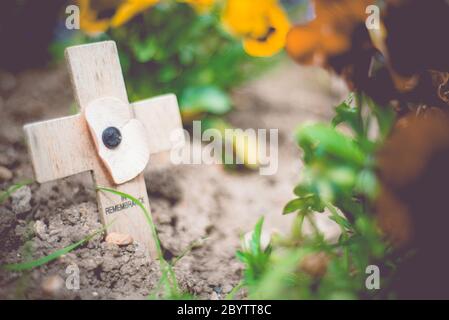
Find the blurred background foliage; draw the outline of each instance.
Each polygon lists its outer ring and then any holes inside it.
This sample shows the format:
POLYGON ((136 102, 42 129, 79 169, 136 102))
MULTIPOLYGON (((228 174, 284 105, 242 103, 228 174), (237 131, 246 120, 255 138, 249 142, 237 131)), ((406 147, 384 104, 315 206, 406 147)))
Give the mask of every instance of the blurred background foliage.
MULTIPOLYGON (((305 11, 305 1, 287 1, 283 3, 273 0, 261 0, 256 3, 251 0, 162 0, 107 1, 79 0, 81 23, 81 32, 72 32, 63 28, 52 46, 53 55, 57 61, 62 59, 64 50, 67 46, 104 40, 114 40, 117 45, 130 101, 135 101, 166 93, 176 93, 179 102, 184 125, 189 127, 193 120, 205 120, 206 125, 201 128, 233 128, 223 116, 232 110, 231 90, 245 82, 253 79, 277 64, 282 58, 286 35, 290 26, 287 10, 293 16, 301 16, 305 11)), ((248 140, 248 148, 238 149, 233 141, 223 141, 232 145, 237 157, 244 159, 249 158, 244 154, 257 149, 257 142, 241 137, 248 140)), ((254 165, 244 161, 246 168, 257 168, 258 164, 254 165)))
POLYGON ((253 77, 273 63, 275 59, 256 59, 246 54, 240 41, 228 33, 223 29, 216 11, 201 14, 185 3, 168 1, 156 5, 119 27, 110 29, 101 34, 81 33, 55 44, 54 49, 55 54, 60 57, 64 48, 75 43, 83 43, 109 39, 116 41, 124 74, 130 100, 132 101, 144 99, 155 95, 173 92, 178 96, 183 114, 187 120, 205 113, 221 115, 231 110, 231 102, 228 95, 230 89, 253 77))
MULTIPOLYGON (((0 51, 0 68, 12 71, 20 71, 28 68, 44 66, 50 61, 59 62, 63 61, 64 49, 68 46, 106 40, 116 41, 130 102, 171 92, 177 95, 184 124, 188 128, 194 120, 205 120, 208 124, 202 128, 233 128, 224 115, 232 110, 231 90, 245 82, 255 78, 277 64, 284 56, 283 51, 291 17, 302 17, 306 11, 308 1, 302 0, 193 0, 78 0, 74 1, 58 0, 47 0, 45 7, 33 0, 4 0, 0 5, 0 40, 10 44, 0 51), (69 30, 66 26, 66 19, 73 11, 66 11, 67 5, 76 4, 80 10, 80 30, 69 30), (33 33, 29 33, 29 25, 33 25, 33 33)), ((245 154, 236 154, 257 149, 250 140, 247 149, 234 148, 237 158, 247 158, 245 154)), ((245 163, 246 168, 257 168, 257 165, 245 163)), ((223 141, 232 145, 235 141, 223 141)))

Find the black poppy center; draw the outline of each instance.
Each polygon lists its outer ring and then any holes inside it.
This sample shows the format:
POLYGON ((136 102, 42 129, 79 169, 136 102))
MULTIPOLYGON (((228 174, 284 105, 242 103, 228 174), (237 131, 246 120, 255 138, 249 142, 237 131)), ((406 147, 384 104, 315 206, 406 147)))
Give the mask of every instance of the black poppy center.
POLYGON ((104 144, 107 148, 111 149, 115 148, 121 143, 122 137, 121 133, 119 129, 115 127, 108 127, 103 131, 102 135, 102 139, 104 144))

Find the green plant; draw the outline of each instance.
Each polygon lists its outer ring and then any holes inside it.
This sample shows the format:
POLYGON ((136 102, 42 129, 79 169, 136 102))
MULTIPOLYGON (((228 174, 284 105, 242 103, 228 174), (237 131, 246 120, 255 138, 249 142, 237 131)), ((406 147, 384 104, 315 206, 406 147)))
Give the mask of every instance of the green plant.
POLYGON ((267 269, 271 251, 271 246, 269 245, 265 248, 262 246, 261 241, 262 230, 264 219, 260 218, 256 225, 253 233, 249 242, 243 250, 236 253, 238 259, 245 264, 244 279, 243 285, 250 287, 254 284, 258 282, 267 269))
POLYGON ((55 42, 51 50, 57 58, 62 58, 64 48, 69 45, 104 40, 112 40, 116 41, 130 101, 134 101, 169 92, 174 93, 178 96, 183 114, 186 118, 197 117, 204 113, 209 114, 222 115, 231 109, 231 103, 228 94, 228 90, 256 76, 278 58, 253 58, 246 54, 240 41, 222 28, 219 6, 200 14, 187 4, 174 1, 164 1, 143 12, 127 23, 117 28, 112 28, 96 37, 76 32, 69 38, 55 42))
MULTIPOLYGON (((378 193, 378 185, 375 173, 375 152, 382 144, 390 129, 394 116, 391 109, 380 107, 363 95, 353 94, 347 101, 336 107, 336 115, 331 125, 317 124, 307 124, 299 127, 296 134, 296 139, 303 152, 304 165, 301 182, 294 189, 295 198, 284 207, 284 214, 296 214, 296 218, 290 235, 274 237, 270 251, 263 255, 263 263, 253 263, 255 252, 237 253, 245 265, 243 287, 247 287, 250 298, 293 299, 343 299, 372 298, 376 297, 376 292, 368 292, 365 287, 366 267, 372 263, 378 263, 393 272, 395 263, 389 255, 391 249, 379 230, 372 214, 371 203, 378 193), (327 241, 315 222, 314 215, 321 214, 326 211, 342 231, 336 243, 327 241), (378 128, 376 136, 372 136, 372 125, 378 128), (307 221, 311 232, 305 232, 304 226, 307 221), (337 126, 345 126, 347 134, 342 132, 337 126)), ((254 232, 253 243, 254 248, 259 248, 257 244, 260 239, 261 224, 257 224, 254 232)))

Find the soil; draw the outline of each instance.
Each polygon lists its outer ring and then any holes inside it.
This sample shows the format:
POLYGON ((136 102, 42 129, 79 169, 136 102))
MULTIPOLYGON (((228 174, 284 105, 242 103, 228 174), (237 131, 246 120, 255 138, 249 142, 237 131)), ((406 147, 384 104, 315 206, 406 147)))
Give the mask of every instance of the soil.
MULTIPOLYGON (((293 197, 292 190, 300 176, 300 153, 293 139, 294 129, 299 123, 310 120, 327 120, 332 116, 331 107, 343 99, 346 94, 343 84, 320 70, 303 68, 286 61, 262 78, 233 91, 235 110, 229 116, 229 121, 236 126, 244 128, 279 128, 279 170, 274 176, 260 176, 257 171, 232 171, 217 165, 170 165, 166 153, 152 158, 145 176, 153 214, 166 259, 172 259, 182 254, 191 244, 196 243, 175 265, 175 272, 182 289, 202 299, 223 299, 242 278, 243 265, 235 258, 235 251, 239 248, 241 236, 252 229, 259 217, 265 216, 265 231, 289 232, 291 216, 282 216, 282 207, 293 197)), ((0 298, 14 298, 37 299, 46 298, 69 299, 142 299, 152 292, 159 282, 160 274, 157 261, 150 261, 140 249, 138 244, 119 246, 105 242, 104 236, 99 235, 77 249, 51 262, 27 272, 11 272, 0 269, 0 298), (79 268, 80 280, 79 290, 71 290, 66 285, 70 270, 66 267, 74 265, 79 268)), ((94 188, 89 172, 58 181, 42 184, 34 183, 19 190, 0 206, 0 264, 26 261, 44 256, 75 242, 100 228, 94 188)), ((25 123, 68 115, 73 101, 69 78, 64 65, 12 74, 0 71, 0 190, 6 190, 12 183, 34 177, 26 148, 22 128, 25 123)), ((336 227, 322 218, 320 222, 330 235, 336 227)), ((241 292, 237 297, 242 299, 245 293, 241 292)))

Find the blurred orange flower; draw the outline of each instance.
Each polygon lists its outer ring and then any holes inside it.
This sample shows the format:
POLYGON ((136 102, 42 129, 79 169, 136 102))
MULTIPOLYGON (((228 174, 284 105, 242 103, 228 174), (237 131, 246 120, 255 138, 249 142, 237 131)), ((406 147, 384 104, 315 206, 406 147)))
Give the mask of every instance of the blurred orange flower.
POLYGON ((277 0, 259 0, 256 2, 253 0, 228 0, 224 9, 222 17, 223 24, 235 35, 242 38, 245 51, 249 54, 255 56, 271 56, 283 49, 288 31, 290 27, 290 23, 286 14, 277 0))
POLYGON ((321 66, 325 65, 328 57, 338 55, 343 53, 350 49, 351 45, 351 38, 354 30, 359 24, 364 22, 367 18, 366 9, 369 5, 373 4, 375 0, 315 0, 314 5, 316 18, 312 21, 304 25, 299 25, 292 28, 288 34, 286 46, 288 53, 297 61, 302 64, 311 65, 317 65, 321 66))

